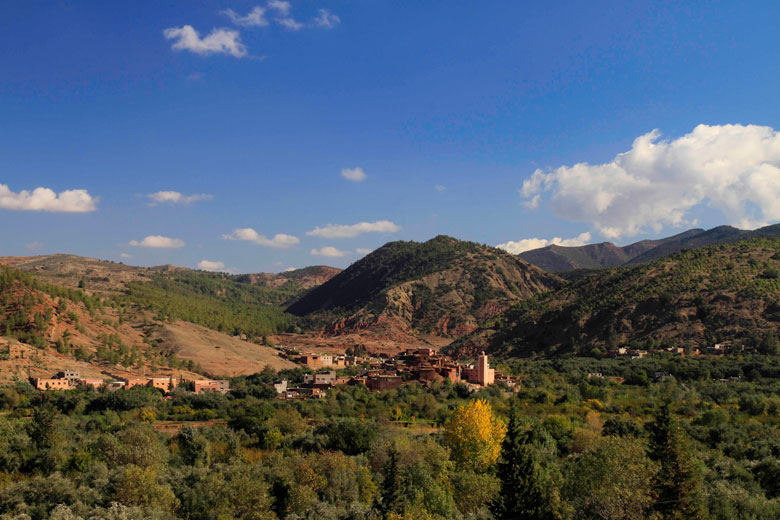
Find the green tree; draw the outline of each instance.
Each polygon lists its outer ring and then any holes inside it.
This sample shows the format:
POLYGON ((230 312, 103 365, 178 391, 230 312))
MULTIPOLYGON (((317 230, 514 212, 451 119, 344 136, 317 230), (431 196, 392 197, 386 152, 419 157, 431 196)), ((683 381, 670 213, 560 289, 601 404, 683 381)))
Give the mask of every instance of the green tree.
POLYGON ((506 435, 502 443, 501 458, 498 463, 497 472, 500 482, 500 490, 499 495, 492 508, 495 516, 500 519, 511 519, 520 518, 532 520, 551 520, 560 518, 561 507, 559 490, 544 467, 540 451, 532 444, 528 430, 523 428, 517 410, 513 404, 506 435))
POLYGON ((680 519, 701 519, 707 516, 701 480, 701 471, 688 439, 680 429, 673 417, 668 403, 664 403, 657 411, 654 421, 648 425, 649 437, 648 453, 650 458, 659 464, 660 468, 654 481, 654 489, 657 495, 655 509, 663 518, 680 519))
POLYGON ((651 512, 654 498, 652 485, 656 467, 648 458, 640 441, 632 437, 602 437, 597 440, 594 448, 576 460, 567 485, 568 496, 576 512, 575 518, 594 518, 606 520, 639 520, 647 518, 651 512))
POLYGON ((192 466, 202 464, 208 465, 209 461, 209 441, 199 433, 196 428, 190 426, 183 428, 177 439, 179 446, 179 453, 185 465, 192 466))
POLYGON ((398 454, 395 446, 391 446, 388 451, 388 457, 384 465, 383 472, 384 476, 380 490, 381 501, 378 508, 384 517, 387 518, 389 514, 399 512, 400 510, 401 488, 398 464, 398 454))

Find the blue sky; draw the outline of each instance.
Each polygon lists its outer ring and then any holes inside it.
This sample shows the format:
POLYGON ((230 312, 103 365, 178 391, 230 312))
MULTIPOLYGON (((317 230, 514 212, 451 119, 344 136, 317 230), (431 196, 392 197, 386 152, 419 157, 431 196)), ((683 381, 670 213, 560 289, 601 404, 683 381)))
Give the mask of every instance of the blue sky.
POLYGON ((253 272, 326 264, 342 267, 389 240, 425 240, 441 233, 517 251, 558 238, 564 245, 609 240, 621 243, 726 223, 748 227, 780 221, 780 30, 780 6, 775 2, 726 3, 592 2, 355 1, 217 2, 203 0, 175 2, 0 1, 0 255, 23 255, 65 252, 147 266, 166 263, 253 272))

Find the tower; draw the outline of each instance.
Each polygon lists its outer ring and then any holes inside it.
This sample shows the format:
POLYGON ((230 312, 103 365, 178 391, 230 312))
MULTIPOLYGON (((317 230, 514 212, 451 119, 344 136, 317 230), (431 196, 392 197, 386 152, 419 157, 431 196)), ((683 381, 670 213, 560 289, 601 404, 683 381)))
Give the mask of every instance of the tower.
POLYGON ((488 386, 493 384, 495 379, 495 370, 490 368, 489 369, 488 357, 483 351, 479 356, 477 362, 478 380, 479 384, 484 386, 488 386))

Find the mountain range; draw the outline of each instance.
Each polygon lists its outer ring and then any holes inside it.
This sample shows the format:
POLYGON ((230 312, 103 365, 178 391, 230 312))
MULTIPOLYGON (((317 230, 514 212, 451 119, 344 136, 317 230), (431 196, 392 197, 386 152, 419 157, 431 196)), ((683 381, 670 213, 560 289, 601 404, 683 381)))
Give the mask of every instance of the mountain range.
POLYGON ((581 246, 568 247, 553 245, 520 253, 518 257, 549 272, 555 273, 583 269, 595 269, 625 265, 635 265, 660 259, 681 250, 737 241, 759 236, 774 237, 780 236, 780 225, 775 224, 754 230, 743 230, 729 226, 721 226, 707 230, 701 229, 692 229, 673 236, 656 240, 644 240, 624 246, 617 246, 610 242, 606 242, 581 246))
POLYGON ((0 258, 0 377, 19 377, 67 365, 94 374, 181 373, 229 375, 258 371, 267 365, 278 369, 294 367, 272 345, 274 340, 294 349, 327 348, 337 351, 360 345, 392 351, 425 345, 446 346, 455 354, 470 356, 482 349, 502 356, 601 354, 619 344, 640 347, 703 345, 723 341, 757 345, 780 326, 780 225, 749 231, 723 226, 708 230, 695 229, 664 239, 640 242, 620 247, 607 243, 570 248, 553 246, 516 255, 491 247, 442 235, 425 242, 389 242, 343 270, 326 266, 313 266, 282 273, 229 274, 194 270, 170 265, 146 268, 70 255, 0 258), (21 364, 2 359, 3 342, 26 344, 35 355, 21 364))

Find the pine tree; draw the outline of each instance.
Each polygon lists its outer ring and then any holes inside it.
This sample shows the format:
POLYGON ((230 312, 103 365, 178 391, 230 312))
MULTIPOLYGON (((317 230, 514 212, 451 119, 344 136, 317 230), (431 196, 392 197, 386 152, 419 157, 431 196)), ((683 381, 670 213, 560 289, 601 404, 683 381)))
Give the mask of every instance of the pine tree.
POLYGON ((498 464, 498 476, 501 481, 500 493, 492 508, 495 517, 499 519, 512 519, 521 518, 531 520, 552 520, 560 517, 560 496, 559 491, 543 466, 543 460, 539 451, 530 441, 530 435, 523 429, 519 419, 519 415, 513 404, 506 435, 502 444, 501 459, 498 464))
POLYGON ((385 463, 383 469, 384 477, 380 492, 381 500, 378 509, 386 519, 390 513, 398 512, 401 495, 400 482, 400 476, 398 470, 398 455, 395 447, 393 445, 389 450, 388 459, 385 463))
POLYGON ((695 456, 686 437, 674 420, 668 403, 664 403, 656 414, 655 421, 648 426, 650 435, 648 450, 649 457, 660 464, 660 469, 655 479, 654 486, 657 497, 655 509, 663 518, 678 519, 697 519, 706 518, 707 512, 702 491, 701 474, 695 456))

